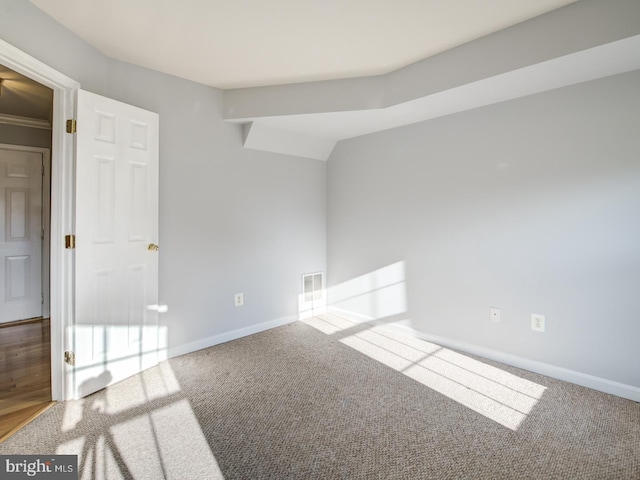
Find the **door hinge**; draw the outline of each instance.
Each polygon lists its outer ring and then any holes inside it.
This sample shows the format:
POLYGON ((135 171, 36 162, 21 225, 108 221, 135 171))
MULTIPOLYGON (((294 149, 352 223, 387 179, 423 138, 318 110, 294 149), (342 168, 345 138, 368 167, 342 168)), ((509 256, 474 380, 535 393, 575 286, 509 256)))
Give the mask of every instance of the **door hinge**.
POLYGON ((68 119, 66 122, 66 132, 69 133, 76 133, 77 123, 75 119, 68 119))
POLYGON ((76 245, 76 240, 75 235, 66 235, 65 238, 65 248, 68 249, 75 249, 76 245))
POLYGON ((71 366, 75 366, 75 353, 71 351, 65 351, 64 356, 64 362, 71 366))

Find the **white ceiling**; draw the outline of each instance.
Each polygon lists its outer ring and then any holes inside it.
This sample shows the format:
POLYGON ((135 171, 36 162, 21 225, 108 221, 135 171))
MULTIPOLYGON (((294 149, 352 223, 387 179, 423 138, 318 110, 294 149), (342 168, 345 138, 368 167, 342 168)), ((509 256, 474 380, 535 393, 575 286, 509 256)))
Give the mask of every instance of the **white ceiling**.
MULTIPOLYGON (((314 98, 316 84, 281 87, 268 86, 359 77, 348 81, 352 88, 372 80, 379 88, 365 89, 377 99, 382 90, 397 91, 403 88, 391 72, 424 59, 417 67, 442 57, 429 57, 577 1, 575 0, 368 0, 29 0, 52 17, 109 57, 223 89, 233 111, 235 100, 248 107, 247 116, 223 115, 225 120, 243 124, 243 143, 245 147, 326 161, 338 141, 610 75, 640 69, 640 34, 609 43, 585 43, 582 50, 576 44, 567 49, 564 29, 542 40, 540 48, 548 54, 545 61, 526 59, 519 67, 487 72, 460 83, 436 82, 441 88, 377 108, 367 104, 344 109, 345 92, 340 91, 336 102, 305 110, 295 102, 298 89, 307 92, 305 98, 314 98), (267 110, 282 101, 297 105, 292 111, 267 110), (269 97, 274 92, 286 91, 294 96, 269 97)), ((579 26, 580 19, 597 23, 599 12, 589 13, 593 4, 578 2, 572 8, 573 21, 559 12, 565 25, 579 26)), ((475 63, 485 64, 482 54, 492 52, 481 48, 462 69, 472 71, 475 63)), ((537 35, 529 33, 529 42, 546 32, 544 20, 537 35)), ((504 32, 504 38, 513 38, 512 32, 504 32)), ((417 83, 429 80, 416 78, 417 83)))
POLYGON ((30 0, 34 4, 109 57, 135 64, 219 88, 237 88, 374 75, 386 73, 483 36, 571 3, 576 0, 166 0, 30 0))
POLYGON ((345 139, 402 126, 553 89, 616 74, 640 69, 640 35, 631 37, 511 71, 385 108, 376 109, 268 116, 231 120, 244 125, 245 147, 323 160, 327 159, 338 141, 345 139))

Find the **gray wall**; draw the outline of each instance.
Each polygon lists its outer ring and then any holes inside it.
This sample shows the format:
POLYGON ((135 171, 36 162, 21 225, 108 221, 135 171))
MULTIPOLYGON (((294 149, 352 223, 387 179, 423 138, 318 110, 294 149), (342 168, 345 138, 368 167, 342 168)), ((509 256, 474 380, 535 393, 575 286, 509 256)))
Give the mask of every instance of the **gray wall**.
POLYGON ((108 59, 24 0, 0 0, 0 37, 80 82, 82 88, 158 112, 161 120, 160 294, 170 311, 160 318, 169 327, 170 345, 176 347, 239 328, 295 314, 300 273, 325 269, 325 231, 328 231, 329 281, 334 287, 349 282, 353 295, 336 306, 367 316, 393 316, 410 320, 415 329, 640 387, 640 361, 636 344, 640 334, 640 226, 640 142, 636 133, 640 120, 640 73, 625 74, 339 143, 329 162, 327 175, 325 163, 242 149, 240 127, 222 122, 221 91, 108 59), (547 315, 547 332, 539 335, 528 328, 531 312, 547 315), (488 320, 489 305, 502 308, 502 321, 496 325, 488 320), (233 292, 245 292, 245 308, 233 308, 233 292), (379 299, 400 296, 397 312, 379 299), (379 270, 389 264, 403 267, 379 270), (328 213, 325 206, 328 184, 328 213))
POLYGON ((0 143, 39 147, 51 149, 51 131, 49 130, 25 127, 6 124, 0 124, 0 143))
POLYGON ((633 72, 532 96, 389 131, 340 142, 328 162, 328 264, 329 300, 338 308, 367 317, 409 321, 419 331, 640 387, 640 208, 640 72, 633 72), (546 334, 530 330, 530 313, 546 314, 546 334), (397 300, 398 309, 379 310, 379 296, 405 296, 397 300), (501 307, 501 323, 489 321, 489 306, 501 307), (379 270, 394 263, 405 269, 401 279, 387 270, 379 270))
POLYGON ((177 348, 202 339, 260 323, 296 315, 301 273, 325 270, 326 192, 326 163, 242 149, 241 128, 221 120, 222 92, 216 89, 108 59, 45 15, 30 3, 22 0, 0 0, 0 38, 10 43, 81 83, 81 88, 160 113, 160 301, 169 307, 168 313, 161 315, 161 323, 168 326, 170 347, 177 348), (245 292, 245 307, 235 308, 233 296, 237 292, 245 292))
POLYGON ((640 2, 636 0, 581 0, 555 10, 458 46, 386 74, 345 79, 309 82, 300 84, 280 85, 226 90, 223 117, 228 118, 245 118, 321 112, 350 111, 383 108, 420 98, 477 81, 640 34, 640 2))

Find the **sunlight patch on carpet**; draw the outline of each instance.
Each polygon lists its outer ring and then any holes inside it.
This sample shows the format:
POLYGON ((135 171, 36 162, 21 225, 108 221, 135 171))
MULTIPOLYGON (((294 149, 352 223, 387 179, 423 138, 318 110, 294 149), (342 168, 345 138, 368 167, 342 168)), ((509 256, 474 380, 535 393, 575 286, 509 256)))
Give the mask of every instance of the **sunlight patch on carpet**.
POLYGON ((183 395, 177 379, 168 362, 163 362, 157 366, 109 387, 102 392, 79 400, 67 402, 61 432, 64 439, 56 450, 57 454, 78 455, 79 479, 152 478, 181 480, 187 477, 225 480, 189 402, 183 395))
MULTIPOLYGON (((543 395, 547 388, 454 351, 423 340, 398 334, 383 326, 373 326, 342 339, 342 343, 367 356, 409 377, 484 416, 512 430, 516 431, 543 395)), ((354 327, 360 324, 332 315, 326 315, 306 320, 305 323, 329 335, 354 327)))

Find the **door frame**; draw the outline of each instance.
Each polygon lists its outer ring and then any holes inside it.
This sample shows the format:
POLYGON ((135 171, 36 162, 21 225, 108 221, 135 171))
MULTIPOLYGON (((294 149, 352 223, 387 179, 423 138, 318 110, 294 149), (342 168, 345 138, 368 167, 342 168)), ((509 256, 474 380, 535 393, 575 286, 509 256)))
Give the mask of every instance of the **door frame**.
POLYGON ((74 180, 75 171, 73 154, 74 138, 66 133, 66 120, 75 118, 75 101, 79 83, 8 43, 0 38, 0 63, 52 89, 54 93, 53 100, 51 164, 50 282, 51 351, 51 376, 52 400, 59 401, 71 398, 70 386, 65 381, 68 367, 64 361, 64 352, 70 343, 69 332, 74 320, 73 298, 74 292, 74 251, 65 249, 64 236, 74 233, 74 203, 75 199, 74 180))

